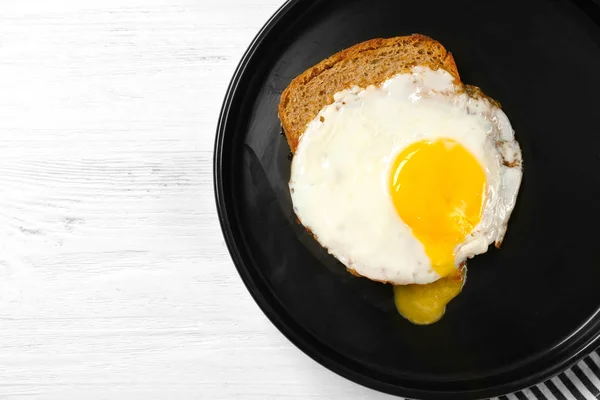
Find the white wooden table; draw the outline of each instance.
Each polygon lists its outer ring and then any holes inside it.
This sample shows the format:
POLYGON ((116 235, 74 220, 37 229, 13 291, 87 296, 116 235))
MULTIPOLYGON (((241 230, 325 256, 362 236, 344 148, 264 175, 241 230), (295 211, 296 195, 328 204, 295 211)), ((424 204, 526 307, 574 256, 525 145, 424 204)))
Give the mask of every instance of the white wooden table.
POLYGON ((228 255, 217 220, 212 187, 212 152, 217 118, 226 87, 241 56, 260 27, 284 0, 0 0, 0 399, 208 399, 334 399, 383 399, 392 398, 346 381, 312 361, 288 342, 266 319, 247 293, 228 255))
MULTIPOLYGON (((316 400, 377 400, 393 398, 356 385, 326 370, 296 349, 267 320, 246 291, 228 255, 217 220, 212 187, 212 153, 217 118, 226 88, 240 58, 256 32, 284 0, 0 0, 0 399, 114 400, 189 399, 224 400, 316 400)), ((569 396, 563 383, 571 379, 587 400, 594 397, 571 372, 553 379, 556 389, 569 396)), ((579 366, 597 389, 600 383, 583 361, 579 366)), ((588 362, 600 366, 600 358, 596 353, 588 362)), ((553 399, 545 385, 539 389, 553 399)))

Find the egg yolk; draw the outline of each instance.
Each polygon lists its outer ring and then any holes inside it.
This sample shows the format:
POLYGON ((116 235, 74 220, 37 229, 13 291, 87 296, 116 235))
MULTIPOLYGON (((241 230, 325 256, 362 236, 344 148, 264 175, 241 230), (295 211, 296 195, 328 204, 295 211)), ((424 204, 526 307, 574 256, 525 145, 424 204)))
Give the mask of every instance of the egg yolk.
POLYGON ((422 285, 418 284, 395 286, 394 291, 396 308, 400 314, 415 324, 424 325, 436 322, 443 316, 447 304, 461 292, 466 276, 466 268, 455 269, 455 249, 466 237, 480 221, 483 207, 486 178, 483 168, 470 152, 457 142, 449 139, 441 139, 434 141, 423 141, 412 144, 398 155, 393 165, 390 187, 390 192, 395 209, 401 218, 412 230, 414 236, 422 243, 434 269, 442 278, 433 283, 422 285))
POLYGON ((486 177, 483 168, 471 153, 456 141, 449 139, 440 139, 433 141, 420 141, 409 146, 398 155, 394 162, 391 173, 390 188, 391 197, 395 208, 400 217, 412 230, 413 235, 422 243, 434 269, 442 278, 455 271, 455 247, 464 241, 466 237, 480 221, 483 205, 486 177))
POLYGON ((413 284, 409 285, 400 285, 394 286, 395 303, 397 309, 400 314, 414 324, 423 325, 431 324, 436 322, 444 315, 447 304, 461 292, 464 283, 466 279, 466 267, 461 270, 457 271, 432 283, 424 285, 413 284))

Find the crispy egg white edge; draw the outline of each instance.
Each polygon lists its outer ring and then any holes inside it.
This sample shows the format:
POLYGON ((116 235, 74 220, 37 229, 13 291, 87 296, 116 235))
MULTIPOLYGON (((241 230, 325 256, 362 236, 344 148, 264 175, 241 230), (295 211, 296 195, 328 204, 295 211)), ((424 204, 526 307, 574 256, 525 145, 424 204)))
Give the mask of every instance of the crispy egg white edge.
POLYGON ((522 178, 522 156, 519 144, 515 139, 514 131, 506 114, 499 108, 484 98, 466 98, 466 109, 468 113, 480 113, 482 109, 490 111, 484 117, 491 122, 493 129, 487 139, 488 154, 493 155, 498 172, 491 171, 486 167, 487 192, 481 221, 467 237, 465 241, 455 248, 455 262, 457 266, 467 259, 486 252, 490 244, 500 245, 507 230, 508 222, 515 205, 522 178))
MULTIPOLYGON (((522 176, 522 160, 520 148, 514 137, 514 132, 507 117, 502 110, 483 97, 471 98, 459 89, 463 87, 453 84, 451 75, 444 70, 445 77, 425 67, 416 67, 412 73, 419 79, 428 79, 429 96, 453 97, 454 106, 465 109, 468 114, 480 115, 490 122, 491 130, 486 137, 485 161, 476 156, 486 172, 487 190, 482 219, 466 240, 455 249, 455 265, 457 266, 467 259, 487 251, 489 244, 501 242, 507 229, 507 224, 515 204, 522 176)), ((344 254, 339 254, 321 241, 311 226, 305 225, 298 210, 294 207, 298 219, 314 234, 317 241, 347 267, 370 279, 398 284, 420 283, 425 284, 439 279, 439 275, 429 266, 412 272, 410 276, 386 273, 386 270, 374 273, 364 266, 356 263, 344 254)), ((363 92, 380 89, 373 86, 363 89, 356 86, 336 94, 334 103, 324 107, 308 126, 306 132, 321 124, 320 117, 333 107, 339 108, 350 98, 358 99, 363 92)), ((292 167, 292 177, 289 185, 294 199, 293 162, 292 167)), ((295 156, 302 150, 302 136, 295 156)), ((395 77, 383 83, 380 87, 385 88, 395 77)), ((389 169, 382 178, 387 183, 389 169)), ((394 150, 396 154, 403 150, 406 146, 394 150)), ((419 241, 415 246, 422 246, 419 241)))

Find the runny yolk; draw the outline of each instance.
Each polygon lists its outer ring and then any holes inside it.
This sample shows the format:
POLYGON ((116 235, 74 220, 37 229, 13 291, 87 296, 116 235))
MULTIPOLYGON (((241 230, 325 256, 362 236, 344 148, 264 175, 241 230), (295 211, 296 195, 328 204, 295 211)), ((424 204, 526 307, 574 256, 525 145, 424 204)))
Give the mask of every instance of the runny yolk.
POLYGON ((464 241, 466 237, 480 221, 483 201, 483 193, 486 185, 485 172, 474 156, 460 144, 450 139, 442 139, 431 142, 427 141, 415 142, 398 155, 393 166, 391 180, 391 197, 396 210, 400 217, 412 230, 414 236, 422 243, 435 271, 442 277, 455 270, 454 250, 456 246, 464 241))
MULTIPOLYGON (((470 152, 457 142, 450 139, 441 139, 433 141, 422 141, 412 144, 399 154, 394 162, 390 182, 390 192, 395 209, 401 218, 412 230, 413 235, 421 242, 434 270, 443 278, 456 272, 455 259, 455 249, 458 244, 462 243, 481 219, 486 183, 485 173, 481 165, 470 152)), ((416 323, 426 324, 436 322, 443 314, 446 303, 458 294, 462 285, 462 279, 459 289, 452 279, 442 279, 429 285, 411 285, 395 288, 397 308, 402 315, 416 323), (413 314, 421 316, 417 318, 408 317, 413 314), (447 298, 446 302, 434 300, 447 298), (423 309, 422 304, 431 304, 423 309), (401 298, 411 297, 405 301, 401 298)))
POLYGON ((424 285, 413 284, 409 285, 400 285, 394 286, 395 303, 397 309, 400 314, 411 322, 418 325, 428 325, 436 322, 444 315, 447 304, 461 292, 464 283, 466 279, 466 267, 460 270, 455 272, 432 283, 424 285))

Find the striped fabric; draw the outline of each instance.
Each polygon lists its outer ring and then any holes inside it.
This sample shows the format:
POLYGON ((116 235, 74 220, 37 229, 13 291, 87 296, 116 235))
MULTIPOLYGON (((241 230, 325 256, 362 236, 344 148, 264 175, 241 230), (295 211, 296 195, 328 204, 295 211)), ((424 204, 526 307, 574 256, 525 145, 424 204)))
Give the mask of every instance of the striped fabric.
POLYGON ((597 350, 574 366, 566 371, 545 382, 529 388, 522 391, 489 399, 490 400, 580 400, 596 400, 600 399, 600 349, 597 350))
POLYGON ((539 384, 523 391, 491 399, 494 400, 533 400, 537 399, 564 400, 593 400, 600 399, 600 348, 584 359, 570 369, 547 381, 539 384))

